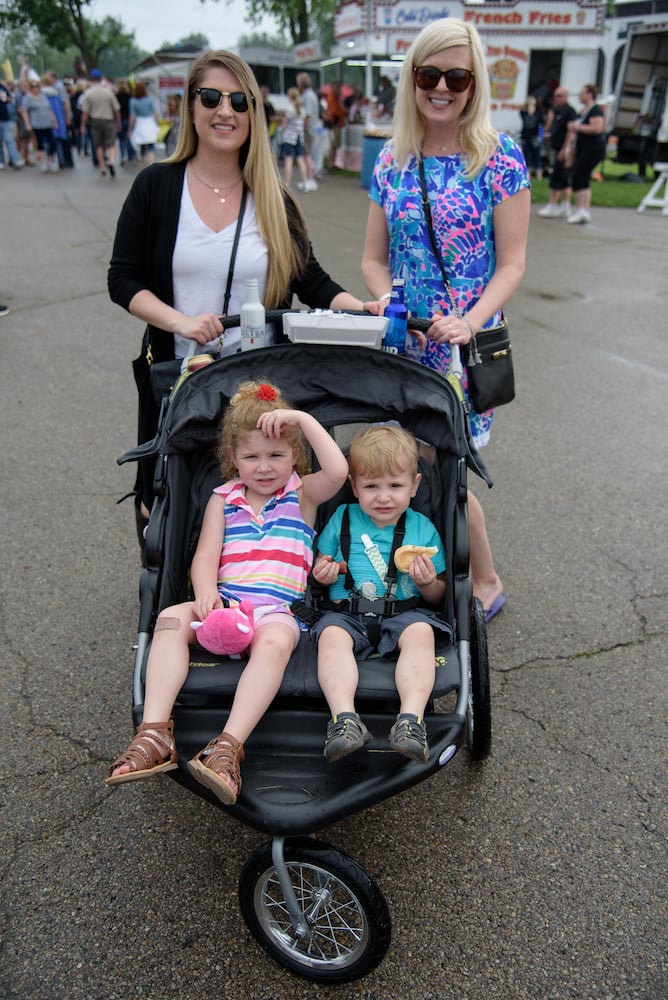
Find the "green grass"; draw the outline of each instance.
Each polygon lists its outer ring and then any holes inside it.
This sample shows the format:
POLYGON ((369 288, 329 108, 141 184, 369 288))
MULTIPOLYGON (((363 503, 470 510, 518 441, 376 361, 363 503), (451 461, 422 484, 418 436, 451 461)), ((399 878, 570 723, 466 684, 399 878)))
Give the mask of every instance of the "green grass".
MULTIPOLYGON (((615 207, 637 209, 641 201, 654 182, 654 172, 651 166, 647 168, 646 178, 642 183, 622 180, 624 174, 638 174, 638 164, 621 164, 611 159, 605 159, 600 171, 603 180, 591 180, 592 198, 592 207, 615 207)), ((532 202, 536 204, 548 203, 549 197, 549 180, 545 177, 542 181, 532 180, 532 202)), ((336 176, 360 177, 359 172, 337 169, 336 176)))
MULTIPOLYGON (((600 172, 603 180, 591 180, 592 206, 615 207, 637 209, 643 197, 649 190, 654 181, 654 173, 651 167, 647 169, 646 178, 642 183, 622 180, 624 174, 637 174, 638 168, 636 164, 621 164, 607 158, 601 166, 600 172)), ((549 199, 549 181, 545 177, 542 181, 532 180, 532 201, 537 204, 546 203, 549 199)))

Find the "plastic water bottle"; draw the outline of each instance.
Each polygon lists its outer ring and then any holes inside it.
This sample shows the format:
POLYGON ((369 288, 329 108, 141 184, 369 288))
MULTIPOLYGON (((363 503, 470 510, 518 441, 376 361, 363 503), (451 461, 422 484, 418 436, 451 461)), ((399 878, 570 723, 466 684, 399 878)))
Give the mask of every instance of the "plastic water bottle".
POLYGON ((400 278, 394 278, 392 284, 392 295, 384 314, 389 320, 388 326, 382 341, 382 351, 396 355, 404 355, 406 351, 407 327, 408 310, 404 303, 404 280, 400 278))
POLYGON ((258 279, 248 279, 245 283, 245 300, 240 310, 240 342, 241 352, 266 347, 267 343, 267 338, 265 318, 265 309, 259 297, 258 279))

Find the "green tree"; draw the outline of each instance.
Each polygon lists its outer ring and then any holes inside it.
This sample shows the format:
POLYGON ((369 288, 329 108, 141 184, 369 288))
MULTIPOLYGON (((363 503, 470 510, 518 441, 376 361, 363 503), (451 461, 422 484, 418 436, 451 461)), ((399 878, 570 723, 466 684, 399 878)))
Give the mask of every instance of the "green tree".
MULTIPOLYGON (((324 35, 331 34, 331 23, 333 15, 340 4, 340 0, 247 0, 247 10, 249 21, 258 24, 264 16, 271 16, 276 20, 279 26, 289 37, 292 44, 299 44, 324 35)), ((228 4, 234 0, 227 0, 228 4)))
POLYGON ((199 33, 194 33, 182 38, 176 42, 163 42, 160 47, 160 51, 173 50, 183 47, 187 47, 202 50, 206 50, 210 48, 210 41, 206 35, 199 33))
POLYGON ((114 18, 107 18, 101 22, 95 22, 86 17, 84 11, 90 6, 91 0, 0 0, 0 28, 8 29, 33 27, 38 31, 43 41, 59 51, 66 51, 71 45, 76 49, 83 64, 81 68, 89 71, 94 66, 99 65, 104 52, 111 47, 125 46, 134 47, 134 35, 126 32, 122 23, 114 18))

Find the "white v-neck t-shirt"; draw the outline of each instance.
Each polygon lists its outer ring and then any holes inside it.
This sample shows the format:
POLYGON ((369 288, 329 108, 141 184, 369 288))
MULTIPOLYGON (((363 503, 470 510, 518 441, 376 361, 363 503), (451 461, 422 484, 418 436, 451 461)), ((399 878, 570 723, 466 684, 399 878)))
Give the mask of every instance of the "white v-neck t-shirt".
MULTIPOLYGON (((219 232, 214 232, 202 221, 192 202, 186 175, 184 177, 177 234, 172 260, 174 307, 190 317, 209 312, 222 317, 226 286, 237 220, 219 232)), ((234 267, 228 315, 238 314, 245 297, 245 280, 257 277, 260 301, 264 298, 269 253, 259 231, 253 196, 248 192, 234 267)), ((217 340, 203 346, 196 345, 195 353, 211 353, 226 356, 237 352, 240 348, 240 331, 238 327, 225 330, 222 347, 217 340)), ((175 356, 180 359, 190 351, 192 340, 174 334, 175 356)), ((268 343, 273 342, 273 328, 267 325, 268 343)))

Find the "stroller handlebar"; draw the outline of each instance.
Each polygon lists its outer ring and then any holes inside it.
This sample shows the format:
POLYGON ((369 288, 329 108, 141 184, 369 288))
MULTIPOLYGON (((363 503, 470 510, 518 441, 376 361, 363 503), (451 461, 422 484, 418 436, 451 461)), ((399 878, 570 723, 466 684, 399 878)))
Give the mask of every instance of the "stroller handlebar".
MULTIPOLYGON (((373 314, 363 310, 315 310, 278 309, 265 311, 265 323, 281 323, 284 315, 289 314, 307 314, 312 313, 316 315, 324 312, 338 315, 369 316, 373 314)), ((462 369, 461 351, 458 345, 451 344, 451 372, 461 379, 462 369)), ((408 329, 422 333, 426 332, 432 324, 432 320, 418 317, 409 317, 408 324, 408 329)), ((219 317, 224 328, 233 328, 241 325, 241 314, 232 314, 219 317)), ((195 350, 195 342, 188 354, 193 354, 195 350)))
MULTIPOLYGON (((265 319, 267 323, 280 323, 285 314, 306 314, 311 313, 315 314, 324 312, 338 315, 369 316, 373 314, 363 310, 317 310, 277 309, 275 310, 266 310, 265 319)), ((428 319, 410 317, 408 324, 409 328, 422 332, 427 331, 433 322, 428 319)), ((240 314, 229 314, 231 315, 218 317, 225 328, 231 328, 240 326, 241 322, 240 314)))

